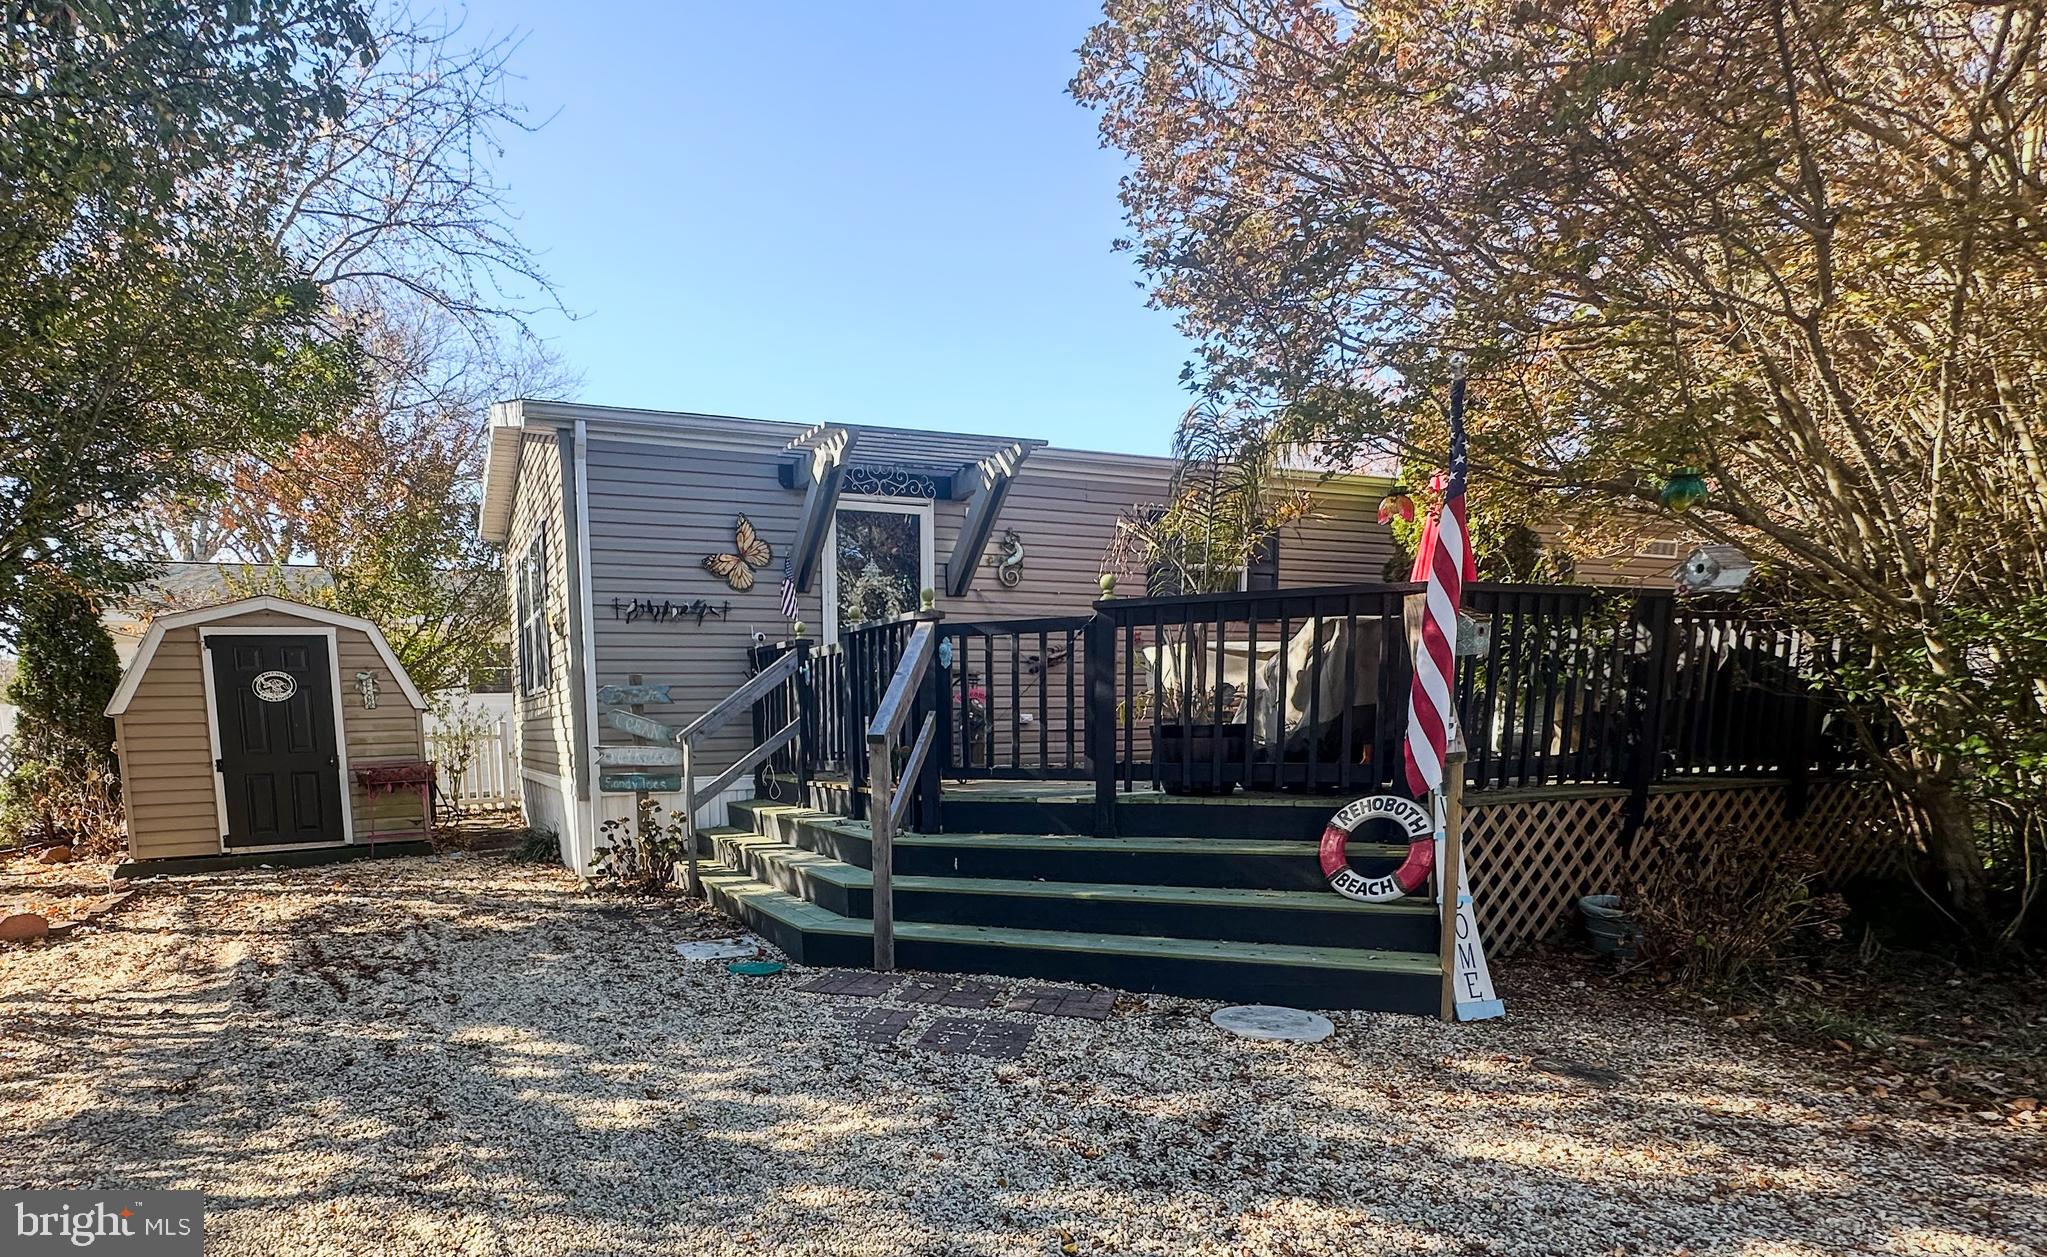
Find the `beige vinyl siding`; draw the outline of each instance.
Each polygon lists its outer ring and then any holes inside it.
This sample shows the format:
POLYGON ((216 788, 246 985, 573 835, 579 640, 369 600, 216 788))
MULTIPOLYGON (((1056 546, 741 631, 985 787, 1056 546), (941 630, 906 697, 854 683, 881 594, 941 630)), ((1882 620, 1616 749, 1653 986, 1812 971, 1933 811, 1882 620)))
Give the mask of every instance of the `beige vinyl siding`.
MULTIPOLYGON (((1011 590, 1000 586, 993 569, 984 565, 977 571, 965 597, 945 604, 948 616, 975 619, 1084 614, 1098 597, 1103 560, 1114 537, 1118 518, 1131 508, 1163 499, 1171 473, 1171 460, 1048 449, 1034 450, 1018 474, 991 535, 984 559, 1001 553, 1002 531, 1013 528, 1025 549, 1021 583, 1011 590)), ((1126 579, 1118 590, 1125 596, 1143 592, 1126 579)), ((941 564, 952 542, 942 531, 941 564)))
POLYGON ((1638 551, 1581 558, 1576 560, 1574 576, 1577 583, 1597 585, 1631 585, 1669 587, 1674 580, 1674 574, 1680 562, 1697 546, 1697 542, 1685 541, 1679 544, 1675 555, 1645 555, 1638 551))
MULTIPOLYGON (((566 628, 570 623, 570 599, 581 595, 568 587, 566 505, 561 452, 553 432, 528 433, 522 440, 510 529, 503 555, 513 616, 517 618, 518 592, 515 582, 535 535, 543 539, 547 604, 548 676, 545 688, 529 693, 527 677, 514 677, 514 710, 520 733, 520 763, 523 770, 564 778, 573 759, 573 682, 566 628)), ((517 623, 512 625, 514 642, 519 632, 517 623)))
MULTIPOLYGON (((783 434, 763 431, 756 450, 692 449, 679 445, 591 439, 588 470, 593 633, 598 684, 623 684, 631 674, 673 685, 674 704, 648 714, 680 724, 698 715, 744 681, 747 644, 756 628, 779 640, 789 627, 780 612, 780 568, 800 519, 805 494, 780 486, 783 434), (735 516, 744 512, 776 551, 751 592, 736 592, 701 566, 705 555, 730 550, 735 516), (624 622, 613 605, 639 598, 685 602, 700 598, 730 612, 703 622, 624 622)), ((1168 462, 1040 449, 1028 458, 1005 503, 989 552, 996 550, 1003 527, 1015 528, 1027 549, 1023 580, 1016 589, 1003 589, 983 566, 963 599, 940 598, 938 607, 955 620, 1084 614, 1098 594, 1100 562, 1120 511, 1163 492, 1168 462)), ((946 564, 967 515, 967 501, 933 503, 934 584, 942 589, 946 564)), ((741 721, 711 743, 699 772, 706 775, 746 752, 750 728, 741 721)), ((800 615, 815 637, 823 621, 821 574, 799 601, 800 615)), ((630 742, 632 738, 603 727, 596 721, 603 742, 630 742)), ((857 507, 861 497, 844 494, 840 507, 857 507)))
MULTIPOLYGON (((219 854, 222 848, 211 718, 206 702, 202 632, 226 628, 267 628, 279 633, 324 636, 328 626, 279 612, 259 611, 167 631, 126 711, 115 720, 132 854, 139 859, 219 854)), ((329 660, 340 682, 342 732, 350 769, 378 761, 424 758, 421 713, 413 708, 367 634, 356 628, 335 627, 335 658, 329 660), (378 707, 368 709, 356 683, 357 673, 366 671, 377 679, 378 707)), ((375 805, 379 837, 415 836, 422 828, 422 807, 416 792, 381 797, 375 805)), ((357 842, 368 840, 372 804, 351 779, 347 784, 357 842)))
POLYGON ((1399 551, 1388 526, 1377 522, 1377 508, 1384 489, 1374 483, 1361 492, 1357 486, 1323 484, 1307 488, 1311 498, 1306 516, 1281 531, 1278 577, 1283 588, 1378 582, 1385 581, 1387 564, 1399 551))
MULTIPOLYGON (((597 684, 624 684, 631 676, 671 685, 674 703, 647 713, 677 725, 695 717, 744 682, 748 642, 756 629, 778 640, 789 630, 780 610, 780 572, 800 519, 805 494, 781 486, 778 473, 788 435, 778 424, 722 431, 714 445, 593 435, 587 443, 593 658, 597 684), (736 592, 702 566, 705 556, 732 549, 735 518, 743 512, 776 552, 750 592, 736 592), (624 620, 619 612, 637 598, 682 603, 703 599, 726 614, 666 622, 624 620)), ((1006 499, 986 553, 997 553, 1003 529, 1014 529, 1027 550, 1021 583, 1006 590, 983 563, 963 599, 939 598, 939 608, 955 621, 1086 614, 1098 595, 1102 561, 1123 511, 1164 497, 1172 467, 1170 459, 1041 448, 1030 453, 1006 499)), ((1377 579, 1394 546, 1374 517, 1379 494, 1318 495, 1315 511, 1282 539, 1281 580, 1291 586, 1377 579)), ((933 503, 934 585, 943 589, 947 563, 969 507, 963 499, 933 503)), ((742 720, 711 742, 697 772, 708 776, 746 751, 751 730, 742 720)), ((799 614, 815 638, 823 622, 821 574, 799 601, 799 614)), ((601 743, 634 740, 605 726, 600 710, 591 720, 601 743)), ((1056 668, 1047 679, 1062 703, 1065 677, 1056 668)), ((996 688, 1006 685, 1007 656, 997 662, 996 688)), ((861 498, 843 494, 839 507, 856 507, 861 498)))
POLYGON ((139 859, 220 854, 221 837, 200 640, 196 626, 167 632, 125 713, 114 719, 131 853, 139 859))
MULTIPOLYGON (((755 451, 686 448, 680 445, 589 439, 587 471, 593 654, 597 685, 624 684, 635 673, 648 683, 672 685, 673 703, 646 711, 656 719, 685 724, 745 681, 748 644, 755 629, 778 641, 789 631, 780 609, 781 569, 800 517, 804 494, 781 487, 777 470, 786 436, 768 431, 755 451), (738 592, 701 565, 708 554, 733 551, 735 520, 744 513, 775 552, 750 591, 738 592), (636 599, 682 603, 701 599, 725 613, 703 619, 625 621, 617 608, 636 599)), ((707 744, 700 776, 718 771, 749 749, 750 724, 742 719, 707 744)), ((800 601, 800 615, 814 636, 821 622, 821 577, 800 601)), ((600 742, 620 743, 634 740, 606 726, 600 708, 590 723, 600 742)))

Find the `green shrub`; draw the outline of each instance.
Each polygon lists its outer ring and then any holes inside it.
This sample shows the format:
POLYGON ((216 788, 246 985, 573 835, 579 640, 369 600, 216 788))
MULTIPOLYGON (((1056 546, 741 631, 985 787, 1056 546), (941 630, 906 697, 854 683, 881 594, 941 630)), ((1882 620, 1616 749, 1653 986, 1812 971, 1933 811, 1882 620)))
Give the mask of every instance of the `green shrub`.
POLYGON ((90 600, 62 575, 44 570, 34 574, 24 594, 16 673, 6 695, 18 710, 10 764, 0 786, 0 831, 18 841, 61 841, 96 848, 109 845, 118 836, 120 817, 117 763, 113 751, 113 727, 104 712, 122 672, 114 646, 90 600))

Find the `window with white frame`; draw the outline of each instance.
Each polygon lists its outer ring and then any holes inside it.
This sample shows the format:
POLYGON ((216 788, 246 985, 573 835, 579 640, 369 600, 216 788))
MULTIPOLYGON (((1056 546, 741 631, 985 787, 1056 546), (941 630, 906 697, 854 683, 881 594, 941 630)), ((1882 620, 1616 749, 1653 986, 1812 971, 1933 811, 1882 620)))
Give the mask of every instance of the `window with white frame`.
POLYGON ((823 592, 827 642, 836 641, 842 628, 917 611, 923 589, 935 587, 935 555, 930 501, 872 497, 842 497, 826 545, 823 592))
POLYGON ((551 679, 549 648, 544 537, 537 533, 519 564, 517 573, 518 611, 518 658, 520 685, 529 694, 546 689, 551 679))

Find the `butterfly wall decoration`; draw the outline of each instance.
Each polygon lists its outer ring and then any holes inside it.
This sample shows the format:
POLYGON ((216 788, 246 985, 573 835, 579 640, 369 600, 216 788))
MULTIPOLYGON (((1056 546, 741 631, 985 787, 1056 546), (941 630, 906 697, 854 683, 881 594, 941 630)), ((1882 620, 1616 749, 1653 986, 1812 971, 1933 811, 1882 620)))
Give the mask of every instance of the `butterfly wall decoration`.
POLYGON ((704 568, 725 580, 731 589, 738 592, 750 590, 755 584, 755 570, 766 566, 773 558, 772 546, 760 537, 749 519, 743 513, 735 518, 735 553, 712 554, 703 560, 704 568))

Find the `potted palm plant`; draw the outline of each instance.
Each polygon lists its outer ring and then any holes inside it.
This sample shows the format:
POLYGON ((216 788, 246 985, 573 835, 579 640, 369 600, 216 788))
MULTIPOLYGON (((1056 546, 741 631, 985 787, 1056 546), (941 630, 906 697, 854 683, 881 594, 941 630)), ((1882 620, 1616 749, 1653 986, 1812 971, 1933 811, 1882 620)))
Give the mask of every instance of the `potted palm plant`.
MULTIPOLYGON (((1125 511, 1101 566, 1104 574, 1127 578, 1125 588, 1141 583, 1147 597, 1168 597, 1240 591, 1253 559, 1271 554, 1279 531, 1307 513, 1308 496, 1284 483, 1279 464, 1280 448, 1263 416, 1251 406, 1205 403, 1192 407, 1182 418, 1174 440, 1175 468, 1165 500, 1125 511)), ((1241 775, 1247 730, 1238 687, 1213 674, 1215 654, 1211 623, 1164 625, 1146 657, 1151 692, 1136 697, 1139 719, 1149 714, 1154 756, 1163 783, 1170 792, 1228 790, 1241 775), (1214 772, 1219 753, 1224 772, 1214 772)))

